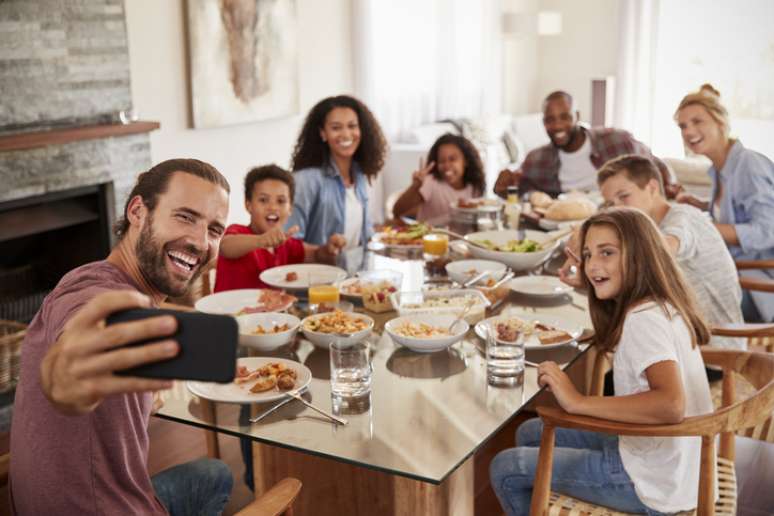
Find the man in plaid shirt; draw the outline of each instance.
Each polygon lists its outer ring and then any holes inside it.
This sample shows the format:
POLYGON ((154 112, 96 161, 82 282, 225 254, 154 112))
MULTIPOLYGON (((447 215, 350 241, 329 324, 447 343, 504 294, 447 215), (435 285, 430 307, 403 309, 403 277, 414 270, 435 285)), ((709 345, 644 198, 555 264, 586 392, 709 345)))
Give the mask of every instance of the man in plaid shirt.
POLYGON ((649 157, 660 170, 667 197, 672 199, 681 188, 676 183, 674 174, 661 160, 653 156, 649 148, 637 140, 627 131, 610 128, 587 128, 579 125, 579 113, 573 110, 573 99, 567 92, 557 91, 548 95, 543 104, 544 126, 551 142, 528 153, 519 171, 502 170, 497 180, 494 189, 496 194, 505 197, 509 186, 518 186, 521 194, 537 189, 555 197, 563 191, 574 189, 584 190, 596 189, 596 170, 609 160, 625 154, 633 154, 649 157))

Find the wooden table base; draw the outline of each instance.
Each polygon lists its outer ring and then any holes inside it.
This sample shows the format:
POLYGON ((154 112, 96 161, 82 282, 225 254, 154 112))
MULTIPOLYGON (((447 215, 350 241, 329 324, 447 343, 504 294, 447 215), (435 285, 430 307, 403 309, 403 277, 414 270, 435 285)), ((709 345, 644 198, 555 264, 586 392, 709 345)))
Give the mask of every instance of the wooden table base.
POLYGON ((456 470, 440 485, 435 485, 311 455, 281 448, 254 443, 253 450, 256 494, 264 492, 280 479, 290 476, 300 479, 304 486, 294 505, 294 515, 334 516, 349 515, 356 516, 420 514, 430 516, 472 516, 474 509, 473 458, 469 459, 456 470))

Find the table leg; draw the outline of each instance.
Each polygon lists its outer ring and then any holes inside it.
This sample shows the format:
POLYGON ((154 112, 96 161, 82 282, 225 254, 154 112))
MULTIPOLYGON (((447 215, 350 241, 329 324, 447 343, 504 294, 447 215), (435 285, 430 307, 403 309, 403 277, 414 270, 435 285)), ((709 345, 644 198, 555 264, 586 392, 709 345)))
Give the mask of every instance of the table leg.
POLYGON ((474 513, 474 479, 473 458, 468 459, 440 485, 435 485, 311 455, 253 442, 253 451, 255 474, 255 493, 262 493, 278 481, 288 476, 298 478, 303 485, 300 495, 294 504, 295 514, 299 516, 308 515, 323 516, 332 515, 394 515, 419 514, 431 516, 468 516, 474 513))
MULTIPOLYGON (((203 430, 205 437, 207 457, 219 459, 220 457, 220 451, 218 437, 218 432, 211 430, 203 430)), ((216 412, 214 403, 205 399, 200 400, 203 418, 213 424, 216 424, 216 412)))

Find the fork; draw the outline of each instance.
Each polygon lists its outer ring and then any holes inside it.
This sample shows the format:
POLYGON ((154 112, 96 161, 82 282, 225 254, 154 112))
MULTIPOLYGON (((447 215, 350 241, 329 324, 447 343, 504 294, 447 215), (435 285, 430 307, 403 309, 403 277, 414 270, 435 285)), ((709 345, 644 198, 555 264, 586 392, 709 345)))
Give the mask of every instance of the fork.
POLYGON ((338 424, 345 425, 349 422, 346 419, 338 417, 334 415, 320 409, 308 402, 303 398, 294 392, 291 391, 286 393, 289 399, 294 399, 301 402, 308 407, 325 416, 333 421, 338 424))
POLYGON ((282 400, 278 403, 266 410, 260 414, 254 417, 249 419, 249 423, 256 423, 286 404, 295 399, 291 397, 286 397, 288 398, 282 400))

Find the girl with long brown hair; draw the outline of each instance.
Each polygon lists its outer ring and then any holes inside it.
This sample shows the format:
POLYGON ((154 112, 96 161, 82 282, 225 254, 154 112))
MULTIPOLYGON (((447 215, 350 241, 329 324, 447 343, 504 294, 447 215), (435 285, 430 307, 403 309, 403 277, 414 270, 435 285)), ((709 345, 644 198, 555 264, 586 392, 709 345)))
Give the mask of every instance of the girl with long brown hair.
MULTIPOLYGON (((652 220, 640 210, 616 207, 589 218, 581 227, 582 271, 584 284, 589 290, 589 306, 598 347, 613 354, 615 397, 584 396, 577 391, 566 374, 553 362, 542 362, 538 371, 540 385, 549 387, 564 410, 571 413, 624 422, 652 424, 674 424, 686 417, 711 412, 713 408, 703 362, 698 347, 709 342, 709 330, 699 314, 691 291, 652 220)), ((693 509, 697 504, 700 442, 698 438, 656 438, 606 435, 569 429, 557 429, 552 480, 552 489, 578 498, 626 512, 654 514, 670 513, 693 509)), ((490 468, 493 487, 508 514, 528 514, 542 428, 539 418, 524 423, 517 432, 518 447, 498 453, 490 468)))

